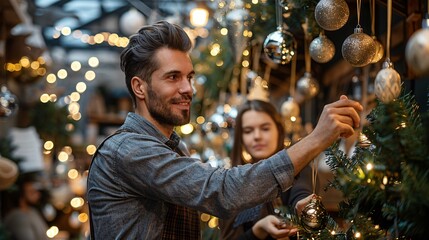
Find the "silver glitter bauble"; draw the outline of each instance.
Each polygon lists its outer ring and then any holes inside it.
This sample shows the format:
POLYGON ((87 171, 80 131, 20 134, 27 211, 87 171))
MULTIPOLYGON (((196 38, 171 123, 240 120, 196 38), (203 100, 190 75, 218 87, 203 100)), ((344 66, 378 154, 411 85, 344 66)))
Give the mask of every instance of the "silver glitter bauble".
POLYGON ((278 27, 278 30, 269 34, 266 38, 263 45, 265 54, 270 60, 276 64, 281 64, 283 65, 289 63, 295 54, 296 52, 296 42, 294 36, 289 32, 278 27))
POLYGON ((297 82, 297 92, 298 92, 305 97, 304 98, 308 99, 313 97, 316 96, 319 91, 319 85, 317 81, 312 77, 311 73, 307 72, 305 72, 303 77, 300 78, 297 82))
POLYGON ((374 58, 371 61, 371 63, 376 63, 380 61, 383 58, 384 54, 384 48, 380 41, 379 42, 375 36, 372 36, 373 40, 375 45, 376 51, 374 58))
POLYGON ((378 99, 384 103, 388 103, 395 99, 400 95, 401 89, 401 78, 398 72, 394 70, 392 65, 388 58, 383 64, 383 69, 379 71, 376 77, 374 85, 375 90, 375 94, 378 99))
POLYGON ((349 16, 349 9, 347 3, 343 0, 322 0, 318 2, 315 8, 315 19, 319 26, 324 29, 330 31, 338 30, 345 25, 348 20, 349 16))
POLYGON ((331 40, 326 37, 327 36, 321 33, 317 38, 313 39, 309 46, 309 51, 311 58, 315 61, 319 63, 325 63, 331 60, 335 54, 335 46, 331 40))
POLYGON ((281 106, 281 115, 286 118, 297 117, 298 117, 300 113, 300 109, 298 103, 291 97, 289 97, 287 101, 284 102, 281 106))
POLYGON ((424 29, 421 29, 415 32, 410 38, 407 43, 405 53, 407 63, 409 68, 418 76, 429 75, 429 63, 428 59, 429 53, 429 29, 428 28, 424 29))
POLYGON ((322 230, 326 227, 328 220, 328 214, 322 203, 320 199, 320 197, 314 196, 310 201, 310 203, 305 206, 302 211, 301 216, 301 224, 304 229, 309 232, 312 233, 322 230))
POLYGON ((354 33, 345 39, 342 46, 342 55, 345 60, 355 67, 362 67, 370 64, 376 53, 376 47, 373 38, 368 35, 364 33, 362 28, 355 28, 354 33))
POLYGON ((0 117, 4 118, 12 116, 17 110, 18 108, 18 103, 17 99, 14 94, 11 93, 6 86, 4 86, 4 85, 0 87, 0 117))

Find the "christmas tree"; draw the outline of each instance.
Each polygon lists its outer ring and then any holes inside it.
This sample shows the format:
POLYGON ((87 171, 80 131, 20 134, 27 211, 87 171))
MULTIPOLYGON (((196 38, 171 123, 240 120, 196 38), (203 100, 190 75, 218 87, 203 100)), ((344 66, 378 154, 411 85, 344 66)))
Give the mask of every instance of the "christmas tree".
MULTIPOLYGON (((327 152, 327 162, 336 176, 330 186, 340 190, 346 198, 340 203, 340 215, 347 223, 347 227, 344 231, 345 239, 424 239, 429 232, 426 216, 429 216, 429 154, 428 113, 419 113, 419 107, 412 94, 403 92, 397 99, 387 103, 377 102, 376 106, 367 117, 369 124, 364 127, 360 136, 353 155, 349 157, 339 149, 339 144, 334 144, 327 152)), ((332 239, 338 239, 329 225, 321 233, 332 232, 332 239)))

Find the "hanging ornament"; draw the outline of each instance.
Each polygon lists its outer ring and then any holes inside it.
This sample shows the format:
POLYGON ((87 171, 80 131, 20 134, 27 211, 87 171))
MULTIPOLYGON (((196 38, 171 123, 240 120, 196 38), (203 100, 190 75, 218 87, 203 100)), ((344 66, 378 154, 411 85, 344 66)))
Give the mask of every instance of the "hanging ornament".
POLYGON ((1 85, 3 86, 0 86, 0 117, 3 118, 9 117, 11 116, 17 111, 18 107, 18 103, 17 99, 14 94, 11 93, 5 85, 1 85))
POLYGON ((300 78, 297 83, 297 91, 307 99, 311 98, 315 96, 316 96, 319 91, 319 85, 317 81, 312 77, 311 73, 307 72, 305 72, 303 77, 300 78))
POLYGON ((284 118, 289 119, 292 117, 296 117, 295 118, 299 117, 300 111, 300 109, 298 103, 292 98, 294 97, 289 97, 287 101, 284 102, 281 106, 281 114, 284 118))
POLYGON ((357 26, 354 30, 354 33, 348 37, 346 39, 343 43, 342 48, 342 54, 344 59, 349 62, 352 66, 357 67, 361 67, 370 64, 376 53, 375 44, 373 40, 369 35, 365 34, 360 26, 360 14, 361 0, 357 0, 357 16, 358 22, 357 26))
POLYGON ((312 161, 311 167, 312 171, 312 182, 313 194, 311 198, 309 203, 304 207, 301 213, 300 220, 302 226, 307 232, 314 233, 324 229, 326 227, 328 220, 328 214, 321 201, 321 198, 315 194, 316 190, 316 183, 317 179, 319 162, 320 158, 316 158, 316 159, 312 161))
POLYGON ((276 0, 276 14, 277 26, 278 26, 276 31, 269 34, 264 41, 263 46, 264 52, 267 57, 271 61, 276 64, 281 64, 283 65, 289 63, 295 54, 296 52, 296 42, 294 36, 288 31, 283 26, 282 20, 283 18, 282 14, 283 10, 279 2, 281 0, 276 0))
POLYGON ((242 4, 237 1, 234 9, 226 14, 226 24, 228 31, 228 38, 230 42, 232 50, 234 61, 236 65, 241 62, 242 54, 245 49, 247 45, 248 39, 244 34, 247 29, 248 24, 246 23, 249 16, 249 12, 245 9, 244 9, 242 4))
POLYGON ((344 0, 322 0, 318 2, 315 8, 315 19, 319 26, 324 29, 330 31, 338 30, 345 25, 348 20, 349 16, 349 8, 347 4, 344 0))
POLYGON ((315 195, 314 196, 310 201, 310 203, 305 206, 302 211, 301 216, 301 224, 305 230, 311 233, 317 232, 322 230, 326 227, 328 220, 328 214, 321 201, 320 197, 319 197, 315 195))
POLYGON ((371 62, 374 57, 376 53, 376 47, 374 42, 372 38, 368 35, 364 33, 362 28, 356 27, 353 34, 346 38, 347 39, 343 42, 342 49, 342 55, 345 60, 355 67, 362 67, 367 65, 371 62))
POLYGON ((304 53, 305 61, 305 72, 303 76, 297 82, 297 92, 301 94, 305 99, 309 99, 314 97, 315 96, 316 96, 319 91, 319 85, 317 81, 312 77, 311 72, 311 57, 309 51, 309 45, 310 35, 308 31, 308 20, 306 17, 305 22, 302 26, 304 30, 305 35, 304 40, 304 49, 305 55, 304 53))
POLYGON ((384 103, 388 103, 395 99, 400 95, 401 89, 401 80, 400 76, 398 72, 394 70, 393 65, 388 58, 383 64, 383 69, 379 71, 376 77, 374 86, 375 90, 375 94, 379 100, 380 100, 384 103))
POLYGON ((313 60, 319 63, 325 63, 331 60, 335 54, 335 46, 331 40, 327 38, 327 36, 321 30, 320 35, 311 41, 309 48, 310 55, 313 60))
POLYGON ((421 29, 417 31, 412 35, 407 43, 405 53, 407 64, 411 69, 417 76, 429 75, 429 63, 428 59, 429 53, 429 28, 424 28, 426 29, 421 29))
POLYGON ((296 51, 296 45, 294 37, 291 33, 279 27, 277 31, 270 33, 266 38, 264 42, 264 51, 266 55, 270 60, 276 64, 280 64, 284 65, 290 62, 296 51))
POLYGON ((387 20, 386 55, 386 59, 383 65, 383 69, 379 71, 376 77, 374 85, 374 91, 377 98, 384 103, 388 103, 395 99, 400 95, 401 89, 401 79, 399 74, 394 70, 393 65, 390 60, 390 47, 391 25, 392 0, 388 0, 387 20))

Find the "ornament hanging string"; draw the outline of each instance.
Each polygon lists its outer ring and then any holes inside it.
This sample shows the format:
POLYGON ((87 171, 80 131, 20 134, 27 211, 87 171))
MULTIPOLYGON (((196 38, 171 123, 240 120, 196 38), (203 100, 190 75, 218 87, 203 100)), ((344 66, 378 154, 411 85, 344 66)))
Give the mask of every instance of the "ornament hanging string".
POLYGON ((305 47, 304 45, 305 57, 305 71, 309 73, 311 72, 311 57, 309 53, 309 41, 310 39, 308 31, 308 19, 306 16, 305 21, 306 22, 302 24, 302 27, 304 31, 304 38, 305 47))
POLYGON ((387 31, 386 48, 386 60, 390 62, 390 47, 391 29, 391 23, 392 5, 392 0, 388 0, 387 18, 387 31))
POLYGON ((361 0, 357 0, 357 18, 358 26, 360 29, 360 18, 361 4, 361 0))
POLYGON ((370 6, 371 22, 371 36, 375 36, 375 0, 370 0, 370 6))
POLYGON ((290 84, 290 96, 293 97, 294 97, 295 91, 296 73, 297 55, 295 54, 292 59, 291 67, 290 84))
POLYGON ((276 0, 276 20, 278 28, 281 28, 282 30, 282 16, 283 8, 281 7, 280 0, 276 0))
POLYGON ((312 161, 312 167, 311 165, 312 171, 312 180, 313 194, 316 194, 316 184, 318 172, 318 168, 319 158, 317 158, 312 161))

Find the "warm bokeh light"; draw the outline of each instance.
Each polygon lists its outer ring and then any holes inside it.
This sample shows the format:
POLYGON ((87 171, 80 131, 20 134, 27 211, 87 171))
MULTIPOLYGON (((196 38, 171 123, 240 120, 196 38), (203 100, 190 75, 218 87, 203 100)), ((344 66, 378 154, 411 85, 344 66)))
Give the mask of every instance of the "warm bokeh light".
POLYGON ((85 78, 87 81, 91 81, 95 79, 96 75, 94 71, 90 70, 85 73, 85 78))
POLYGON ((181 132, 186 135, 187 135, 193 132, 194 128, 192 124, 184 124, 186 125, 182 125, 180 128, 181 132))
POLYGON ((91 144, 90 146, 89 144, 86 148, 86 150, 89 155, 93 155, 96 151, 96 146, 91 144))
POLYGON ((54 143, 51 141, 46 141, 44 144, 44 149, 47 150, 52 150, 54 146, 54 143))
POLYGON ((81 63, 78 61, 73 61, 70 66, 72 70, 76 72, 77 70, 78 72, 81 68, 81 63))
POLYGON ((60 69, 57 73, 58 78, 61 79, 65 79, 68 75, 67 71, 64 69, 60 69))
POLYGON ((76 91, 80 93, 82 93, 86 91, 87 87, 86 83, 82 82, 80 82, 76 84, 76 91))
POLYGON ((62 151, 58 154, 58 160, 61 162, 66 162, 69 158, 69 156, 66 152, 62 151))
POLYGON ((94 68, 99 66, 99 59, 96 57, 90 57, 88 60, 89 67, 90 66, 94 68))
POLYGON ((202 27, 206 26, 208 22, 209 14, 208 10, 204 8, 195 8, 190 11, 190 21, 193 26, 198 27, 202 27))

